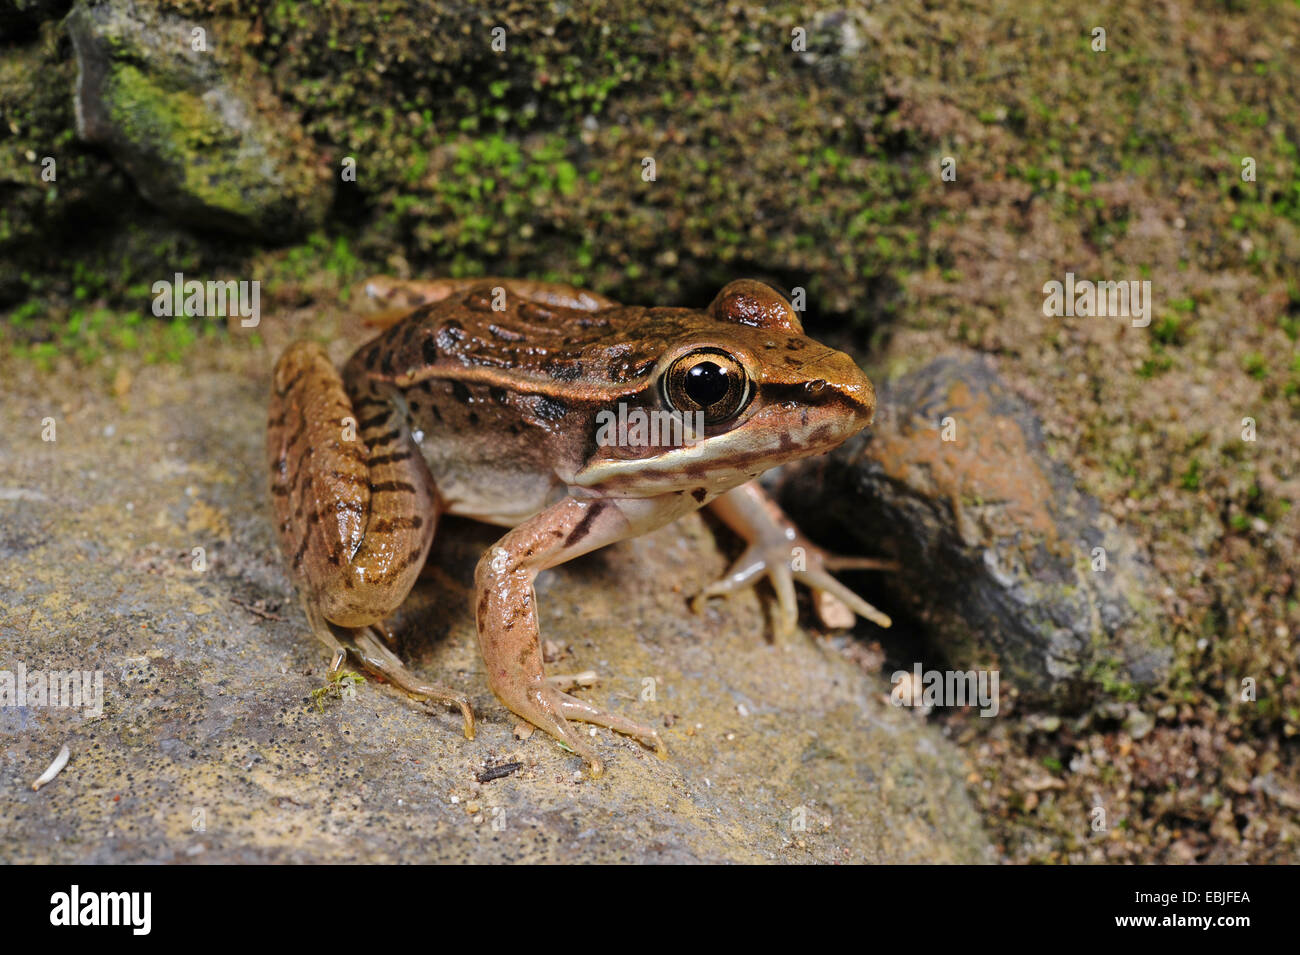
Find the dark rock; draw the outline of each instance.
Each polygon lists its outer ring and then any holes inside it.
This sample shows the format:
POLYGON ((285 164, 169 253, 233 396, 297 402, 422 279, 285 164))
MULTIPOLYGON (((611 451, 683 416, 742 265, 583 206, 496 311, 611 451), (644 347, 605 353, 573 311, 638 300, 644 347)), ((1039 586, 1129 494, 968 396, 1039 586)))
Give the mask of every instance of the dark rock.
POLYGON ((77 3, 67 21, 79 68, 76 92, 78 134, 85 140, 104 145, 133 179, 144 197, 190 228, 219 230, 279 240, 301 235, 322 223, 333 195, 330 173, 297 123, 287 115, 256 66, 242 54, 241 25, 192 22, 158 11, 146 3, 83 3, 77 3), (204 50, 192 50, 193 30, 204 29, 204 50))
POLYGON ((903 570, 881 583, 954 666, 999 668, 1003 679, 1029 698, 1079 699, 1101 691, 1121 695, 1162 679, 1172 659, 1171 638, 1152 601, 1162 585, 1137 545, 1090 497, 1078 491, 1070 471, 1047 456, 1038 419, 979 357, 945 356, 882 387, 875 429, 842 446, 820 465, 803 469, 788 477, 782 498, 795 516, 811 502, 838 522, 862 551, 898 558, 903 570))

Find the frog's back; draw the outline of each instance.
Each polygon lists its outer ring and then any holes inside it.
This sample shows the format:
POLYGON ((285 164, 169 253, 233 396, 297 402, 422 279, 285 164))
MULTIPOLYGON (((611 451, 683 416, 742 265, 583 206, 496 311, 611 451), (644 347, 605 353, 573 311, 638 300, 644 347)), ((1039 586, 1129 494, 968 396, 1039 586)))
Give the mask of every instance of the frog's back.
POLYGON ((492 289, 484 286, 456 298, 425 304, 359 350, 352 363, 369 375, 407 384, 427 376, 465 382, 492 379, 500 386, 531 390, 538 394, 587 395, 598 400, 616 400, 619 394, 634 390, 660 357, 663 341, 687 329, 691 310, 619 306, 593 311, 539 303, 506 294, 496 301, 492 289))

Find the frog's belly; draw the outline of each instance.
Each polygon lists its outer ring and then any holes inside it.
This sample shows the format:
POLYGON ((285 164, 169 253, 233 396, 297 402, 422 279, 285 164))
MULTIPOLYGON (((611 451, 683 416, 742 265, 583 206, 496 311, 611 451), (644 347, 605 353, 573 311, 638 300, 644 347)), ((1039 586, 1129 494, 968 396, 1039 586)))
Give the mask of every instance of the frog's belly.
POLYGON ((567 490, 547 461, 533 448, 513 446, 513 453, 505 453, 502 442, 485 434, 477 436, 459 436, 452 442, 429 436, 417 442, 430 468, 438 493, 448 513, 502 526, 513 527, 565 496, 567 490))

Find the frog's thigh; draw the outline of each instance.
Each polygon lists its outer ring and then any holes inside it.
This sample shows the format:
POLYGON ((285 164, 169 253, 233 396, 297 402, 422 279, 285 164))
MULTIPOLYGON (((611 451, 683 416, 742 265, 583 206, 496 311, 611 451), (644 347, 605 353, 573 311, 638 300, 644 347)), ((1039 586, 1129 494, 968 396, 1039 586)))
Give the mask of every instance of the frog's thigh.
POLYGON ((329 622, 347 628, 365 627, 381 621, 402 603, 415 582, 432 541, 437 513, 436 496, 427 466, 410 442, 405 422, 390 403, 364 396, 354 405, 322 347, 302 341, 289 347, 277 365, 269 412, 268 451, 278 532, 294 576, 321 615, 329 622))
POLYGON ((476 617, 480 647, 493 691, 512 711, 551 734, 585 759, 595 776, 602 772, 602 763, 568 720, 578 720, 604 726, 639 739, 663 754, 664 746, 656 731, 617 714, 606 712, 563 692, 545 678, 538 629, 533 582, 538 572, 622 538, 629 532, 628 522, 614 503, 567 498, 511 530, 485 553, 476 570, 476 617))
POLYGON ((492 278, 405 280, 376 276, 367 280, 364 285, 366 295, 380 305, 390 308, 412 308, 485 287, 503 287, 506 293, 537 304, 591 311, 618 306, 617 302, 602 295, 567 284, 536 281, 524 279, 492 278))

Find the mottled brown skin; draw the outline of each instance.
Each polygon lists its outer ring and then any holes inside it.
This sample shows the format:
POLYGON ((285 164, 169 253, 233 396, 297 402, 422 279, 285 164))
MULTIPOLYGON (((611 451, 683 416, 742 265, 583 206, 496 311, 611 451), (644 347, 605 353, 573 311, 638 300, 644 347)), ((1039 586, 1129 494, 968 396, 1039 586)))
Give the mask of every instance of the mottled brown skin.
POLYGON ((795 624, 794 579, 812 585, 824 617, 842 623, 855 612, 887 625, 889 620, 826 573, 829 567, 882 567, 878 561, 833 559, 808 542, 751 480, 773 465, 830 449, 869 423, 875 406, 873 387, 849 357, 806 338, 790 303, 765 284, 741 280, 723 289, 708 310, 629 307, 569 286, 500 279, 399 282, 374 278, 366 289, 382 304, 407 310, 336 372, 320 345, 298 342, 288 348, 276 368, 268 431, 271 488, 280 539, 314 631, 331 649, 348 651, 413 695, 460 706, 469 737, 474 723, 464 694, 414 678, 386 647, 384 621, 401 605, 426 559, 439 513, 453 513, 511 528, 476 568, 475 616, 491 688, 512 711, 554 735, 599 773, 603 765, 570 720, 604 725, 665 751, 657 732, 571 696, 543 672, 533 582, 538 572, 615 541, 641 534, 707 504, 751 544, 729 574, 696 600, 772 577, 786 630, 795 624), (628 412, 699 411, 706 423, 698 440, 685 446, 652 434, 599 441, 601 416, 621 406, 628 412), (701 373, 724 391, 710 391, 686 371, 702 361, 701 373))

